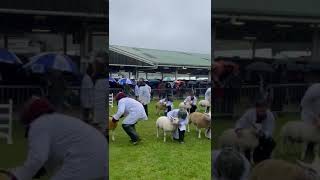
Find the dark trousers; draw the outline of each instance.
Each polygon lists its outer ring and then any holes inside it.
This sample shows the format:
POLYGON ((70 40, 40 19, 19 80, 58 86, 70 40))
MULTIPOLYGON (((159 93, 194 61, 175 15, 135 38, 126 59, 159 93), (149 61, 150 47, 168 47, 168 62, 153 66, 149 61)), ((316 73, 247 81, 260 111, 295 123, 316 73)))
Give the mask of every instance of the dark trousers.
POLYGON ((196 105, 191 105, 190 114, 196 111, 197 107, 196 105))
POLYGON ((122 126, 124 130, 128 135, 131 139, 133 143, 134 142, 137 142, 139 140, 139 136, 136 131, 135 126, 135 124, 122 124, 122 126))
MULTIPOLYGON (((271 138, 268 138, 263 137, 259 138, 259 143, 258 147, 254 150, 253 155, 253 160, 255 164, 259 164, 258 163, 263 161, 267 159, 270 159, 272 152, 276 145, 275 141, 271 138)), ((250 160, 251 162, 251 156, 250 151, 247 151, 246 150, 245 155, 249 162, 250 160)))
POLYGON ((143 105, 143 106, 145 110, 146 115, 148 116, 148 105, 146 104, 147 105, 143 105))
POLYGON ((308 161, 312 161, 313 160, 315 155, 314 152, 314 148, 315 144, 313 143, 308 143, 307 146, 305 154, 306 153, 305 159, 303 160, 308 161))
POLYGON ((210 107, 207 107, 206 109, 206 113, 209 113, 210 111, 210 107))
POLYGON ((185 130, 182 130, 182 131, 179 129, 178 128, 179 134, 179 142, 183 142, 184 140, 185 130))
POLYGON ((167 106, 167 109, 165 113, 165 117, 166 116, 168 115, 166 114, 172 110, 171 106, 167 106))

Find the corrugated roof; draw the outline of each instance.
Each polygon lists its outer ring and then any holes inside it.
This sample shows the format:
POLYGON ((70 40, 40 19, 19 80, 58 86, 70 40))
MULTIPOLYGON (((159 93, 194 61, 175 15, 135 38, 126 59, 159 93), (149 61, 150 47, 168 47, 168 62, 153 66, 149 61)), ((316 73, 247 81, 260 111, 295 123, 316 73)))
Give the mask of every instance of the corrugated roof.
POLYGON ((130 57, 138 57, 140 58, 151 62, 155 65, 160 66, 176 66, 197 67, 210 67, 211 65, 211 57, 209 54, 191 53, 184 52, 170 51, 162 50, 150 49, 131 47, 112 45, 110 47, 111 52, 112 51, 116 51, 119 53, 127 54, 133 55, 130 57))
POLYGON ((320 5, 320 1, 314 0, 293 1, 291 0, 215 0, 212 4, 212 14, 218 13, 249 14, 263 15, 280 16, 288 16, 307 17, 320 18, 320 10, 319 12, 320 5))

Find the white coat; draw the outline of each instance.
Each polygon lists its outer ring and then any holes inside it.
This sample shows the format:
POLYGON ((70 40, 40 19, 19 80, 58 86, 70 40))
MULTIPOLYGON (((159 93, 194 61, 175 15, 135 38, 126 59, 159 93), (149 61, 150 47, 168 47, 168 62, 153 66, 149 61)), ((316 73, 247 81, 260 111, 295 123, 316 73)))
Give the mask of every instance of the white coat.
POLYGON ((122 124, 134 124, 140 119, 144 120, 148 120, 148 118, 145 112, 144 108, 141 103, 137 101, 134 99, 126 97, 127 98, 122 98, 118 103, 118 110, 116 114, 112 117, 118 120, 119 120, 122 115, 126 116, 125 117, 122 124))
POLYGON ((81 85, 81 94, 80 96, 81 100, 81 104, 83 108, 92 108, 93 106, 93 98, 92 100, 93 94, 93 86, 94 88, 93 82, 91 78, 88 74, 85 74, 82 80, 81 85))
POLYGON ((209 101, 210 104, 211 102, 211 88, 208 88, 205 93, 205 100, 209 101))
POLYGON ((94 122, 97 122, 102 129, 107 129, 107 106, 108 108, 107 101, 108 97, 107 92, 108 84, 107 79, 98 79, 95 84, 94 89, 94 122))
POLYGON ((191 100, 191 96, 186 96, 188 97, 184 100, 184 104, 185 103, 189 102, 191 105, 197 105, 197 99, 194 95, 194 98, 195 99, 191 100))
POLYGON ((31 122, 28 139, 28 155, 26 160, 23 165, 11 170, 14 175, 20 180, 31 180, 32 178, 43 165, 48 171, 54 173, 50 180, 70 180, 74 179, 81 180, 97 179, 98 178, 105 179, 107 176, 107 150, 108 150, 106 138, 98 131, 94 128, 88 125, 79 119, 64 115, 62 114, 54 113, 41 116, 32 123, 31 122))
POLYGON ((138 85, 135 85, 135 96, 139 96, 139 89, 138 85))
MULTIPOLYGON (((237 121, 235 129, 236 128, 250 128, 254 127, 251 125, 256 125, 257 128, 260 128, 256 124, 257 117, 256 114, 256 109, 254 108, 252 108, 245 112, 245 114, 237 121)), ((266 136, 267 137, 272 137, 273 132, 275 124, 275 119, 271 111, 268 110, 266 119, 263 121, 262 121, 260 129, 266 136)))
POLYGON ((301 109, 302 107, 301 115, 301 119, 306 122, 311 123, 315 120, 320 117, 319 114, 320 116, 320 83, 316 83, 318 84, 314 84, 307 89, 304 96, 301 101, 301 109))
MULTIPOLYGON (((180 130, 181 131, 186 130, 186 127, 188 123, 188 119, 189 113, 185 119, 179 119, 178 129, 175 131, 174 136, 174 138, 178 139, 179 138, 179 134, 178 130, 179 128, 180 130)), ((179 109, 175 109, 167 113, 167 117, 171 119, 172 118, 178 118, 178 115, 179 109)))
MULTIPOLYGON (((217 164, 217 159, 219 156, 221 152, 221 150, 214 150, 212 153, 212 157, 213 161, 212 166, 212 171, 214 180, 229 180, 223 177, 219 178, 218 179, 217 164)), ((251 167, 251 166, 248 160, 241 154, 239 155, 242 157, 245 169, 245 170, 240 178, 240 180, 248 180, 249 178, 251 167)))
POLYGON ((145 105, 149 104, 151 100, 151 96, 150 92, 151 92, 147 85, 143 86, 142 85, 139 89, 139 98, 138 98, 140 102, 144 105, 145 105))

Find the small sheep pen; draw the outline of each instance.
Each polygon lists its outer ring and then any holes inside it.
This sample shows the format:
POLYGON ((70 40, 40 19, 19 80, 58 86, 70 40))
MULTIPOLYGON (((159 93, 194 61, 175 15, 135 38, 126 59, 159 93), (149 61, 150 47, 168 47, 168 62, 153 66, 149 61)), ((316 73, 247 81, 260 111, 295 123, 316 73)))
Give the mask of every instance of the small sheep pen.
MULTIPOLYGON (((163 179, 160 177, 165 177, 164 179, 176 179, 174 180, 192 179, 196 180, 201 179, 211 179, 211 141, 205 138, 203 134, 201 139, 198 139, 198 134, 194 125, 190 125, 190 132, 186 132, 185 137, 185 144, 180 144, 177 142, 173 142, 167 133, 167 143, 163 143, 163 133, 160 129, 159 138, 156 135, 156 121, 160 116, 156 113, 155 108, 156 101, 152 101, 148 106, 149 112, 149 120, 145 121, 140 121, 136 127, 138 132, 142 139, 141 144, 134 146, 129 143, 129 138, 122 128, 120 124, 115 131, 115 142, 110 141, 109 148, 109 164, 112 164, 109 169, 110 174, 109 175, 110 179, 129 179, 136 180, 163 179)), ((110 112, 110 115, 113 115, 117 109, 116 105, 114 108, 109 108, 110 112)), ((177 108, 181 101, 174 101, 174 107, 177 108)))

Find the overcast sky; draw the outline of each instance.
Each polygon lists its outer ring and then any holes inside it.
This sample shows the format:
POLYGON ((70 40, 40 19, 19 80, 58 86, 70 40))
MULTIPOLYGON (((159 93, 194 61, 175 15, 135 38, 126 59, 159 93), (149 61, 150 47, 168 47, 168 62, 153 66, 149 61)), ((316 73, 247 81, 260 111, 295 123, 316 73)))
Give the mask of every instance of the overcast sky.
POLYGON ((210 54, 211 50, 211 0, 109 0, 109 34, 110 32, 109 43, 112 45, 118 45, 134 47, 157 49, 191 52, 196 52, 210 54))

